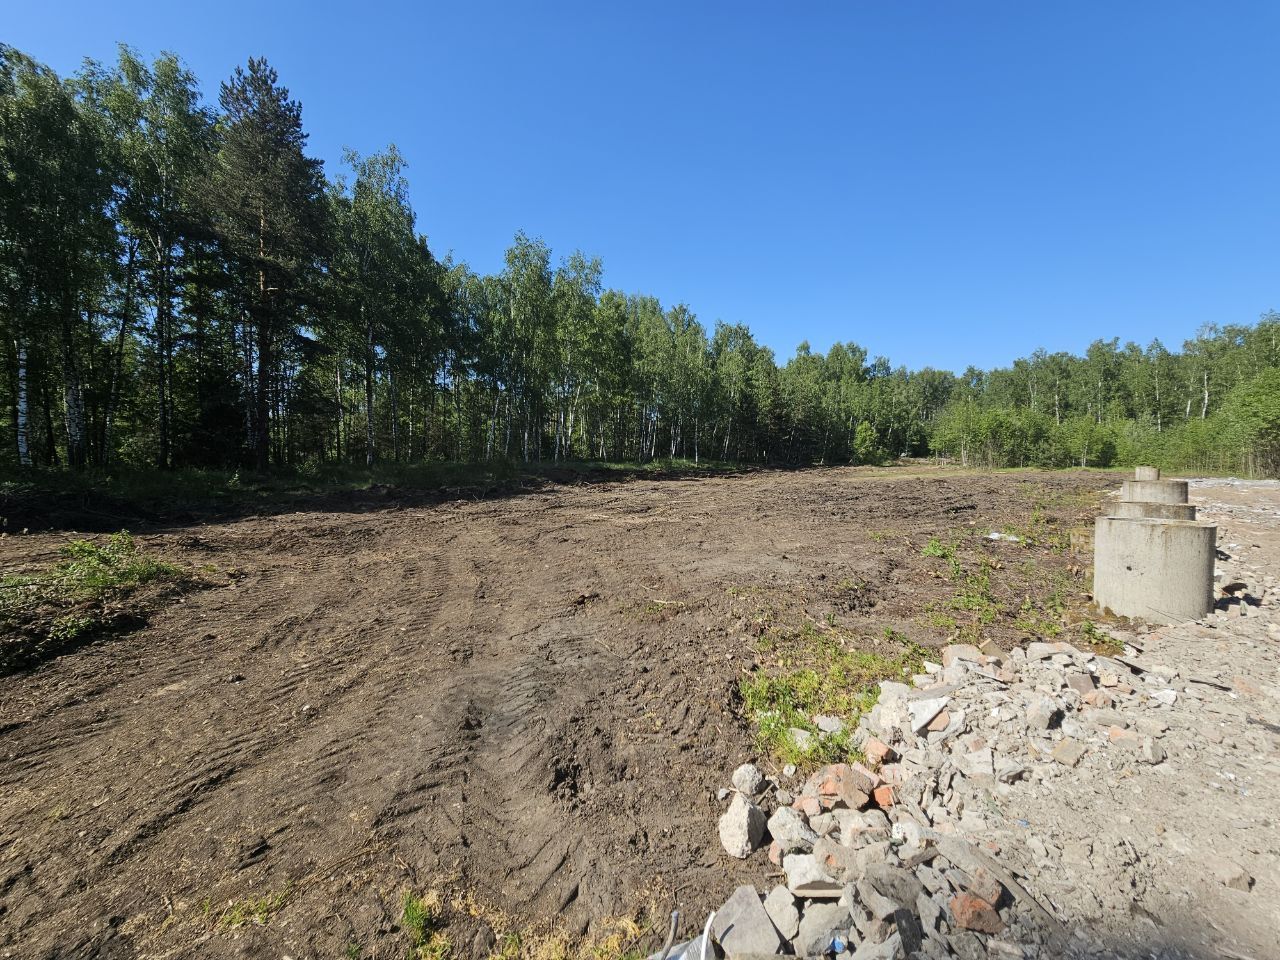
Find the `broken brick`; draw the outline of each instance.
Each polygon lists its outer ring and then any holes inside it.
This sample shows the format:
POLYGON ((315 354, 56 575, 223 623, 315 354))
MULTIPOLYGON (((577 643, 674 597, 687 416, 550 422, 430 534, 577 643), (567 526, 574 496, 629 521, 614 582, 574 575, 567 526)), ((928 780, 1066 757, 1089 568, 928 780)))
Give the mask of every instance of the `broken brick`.
POLYGON ((979 866, 970 879, 968 886, 968 891, 994 907, 998 907, 1004 892, 1004 886, 985 867, 979 866))
POLYGON ((1005 926, 998 913, 992 905, 981 898, 970 893, 960 893, 953 897, 949 904, 950 910, 957 924, 962 928, 992 935, 997 934, 1003 930, 1005 926))
POLYGON ((896 752, 889 746, 877 738, 869 737, 863 747, 863 752, 871 766, 878 766, 886 762, 891 762, 896 756, 896 752))

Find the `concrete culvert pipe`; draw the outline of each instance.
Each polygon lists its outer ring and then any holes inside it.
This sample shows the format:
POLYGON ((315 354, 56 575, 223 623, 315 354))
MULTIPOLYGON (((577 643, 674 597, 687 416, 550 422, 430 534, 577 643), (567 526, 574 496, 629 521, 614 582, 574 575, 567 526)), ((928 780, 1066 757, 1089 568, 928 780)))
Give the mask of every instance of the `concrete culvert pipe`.
POLYGON ((1213 580, 1217 526, 1189 521, 1146 518, 1097 517, 1095 528, 1094 576, 1094 603, 1104 612, 1166 624, 1202 618, 1214 609, 1213 580))
POLYGON ((1148 466, 1136 466, 1134 479, 1138 481, 1157 481, 1161 479, 1161 472, 1159 468, 1148 466))
POLYGON ((1196 519, 1197 508, 1189 504, 1143 502, 1133 501, 1121 501, 1108 506, 1108 515, 1113 517, 1128 518, 1141 518, 1192 521, 1196 519))
POLYGON ((1121 500, 1131 502, 1144 502, 1186 504, 1188 500, 1188 485, 1186 480, 1124 480, 1122 486, 1121 500))

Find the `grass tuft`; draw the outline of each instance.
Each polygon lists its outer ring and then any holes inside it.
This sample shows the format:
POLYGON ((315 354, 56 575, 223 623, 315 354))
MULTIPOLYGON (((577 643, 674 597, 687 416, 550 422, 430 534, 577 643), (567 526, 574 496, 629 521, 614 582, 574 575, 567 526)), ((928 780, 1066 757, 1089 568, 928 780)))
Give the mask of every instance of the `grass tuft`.
POLYGON ((176 566, 158 560, 142 552, 128 532, 122 530, 102 543, 79 539, 61 547, 59 560, 46 570, 25 574, 11 574, 0 578, 0 673, 32 663, 136 618, 137 611, 126 610, 122 604, 143 587, 159 583, 182 584, 191 579, 176 566))
POLYGON ((756 725, 760 746, 784 762, 807 766, 859 757, 850 740, 861 716, 875 706, 879 693, 878 682, 888 679, 900 680, 923 669, 923 649, 888 630, 885 638, 898 648, 889 654, 850 648, 851 639, 833 631, 821 631, 809 623, 795 635, 772 641, 771 648, 781 652, 779 671, 762 672, 740 684, 746 713, 756 725), (812 718, 823 715, 839 717, 845 728, 837 734, 821 734, 812 718), (798 729, 811 734, 809 746, 797 742, 792 731, 798 729))

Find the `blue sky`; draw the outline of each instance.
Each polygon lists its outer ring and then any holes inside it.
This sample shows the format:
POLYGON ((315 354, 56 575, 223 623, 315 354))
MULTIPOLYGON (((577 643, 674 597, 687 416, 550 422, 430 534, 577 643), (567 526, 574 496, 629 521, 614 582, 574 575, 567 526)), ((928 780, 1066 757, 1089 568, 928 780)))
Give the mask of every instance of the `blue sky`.
POLYGON ((1247 323, 1280 304, 1276 159, 1280 151, 1275 55, 1280 5, 1274 2, 984 2, 892 0, 803 5, 732 3, 232 3, 8 3, 0 38, 66 73, 87 56, 110 60, 120 40, 149 55, 168 49, 184 57, 214 100, 219 82, 250 55, 266 55, 303 106, 312 149, 336 173, 344 145, 368 153, 394 141, 406 156, 419 223, 435 248, 492 272, 516 229, 543 237, 559 256, 577 248, 603 257, 607 285, 689 304, 704 322, 744 322, 784 360, 804 338, 817 350, 846 339, 912 367, 1000 366, 1039 347, 1081 351, 1098 336, 1179 344, 1204 323, 1247 323))

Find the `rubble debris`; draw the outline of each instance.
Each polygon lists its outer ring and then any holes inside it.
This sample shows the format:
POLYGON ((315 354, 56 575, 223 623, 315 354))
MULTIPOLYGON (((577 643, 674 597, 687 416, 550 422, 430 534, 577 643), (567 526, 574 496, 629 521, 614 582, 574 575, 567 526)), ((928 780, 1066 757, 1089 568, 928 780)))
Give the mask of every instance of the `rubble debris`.
POLYGON ((729 855, 739 859, 745 859, 762 844, 767 819, 761 808, 741 794, 736 794, 728 809, 719 821, 719 834, 722 845, 729 855))
POLYGON ((746 763, 738 767, 734 772, 731 779, 734 789, 742 794, 753 797, 760 793, 765 783, 764 775, 754 764, 746 763))
POLYGON ((847 729, 824 715, 811 718, 824 735, 838 729, 865 763, 829 763, 798 781, 794 767, 783 771, 788 790, 767 791, 769 858, 786 877, 762 898, 750 888, 749 905, 767 915, 784 954, 854 960, 1137 957, 1147 948, 1132 918, 1147 917, 1159 870, 1181 869, 1185 889, 1218 890, 1219 903, 1259 903, 1259 890, 1271 894, 1278 876, 1256 831, 1269 809, 1251 810, 1258 762, 1273 768, 1280 688, 1274 681, 1274 650, 1280 636, 1278 579, 1235 570, 1228 599, 1255 597, 1258 621, 1227 638, 1221 622, 1241 623, 1234 607, 1219 610, 1212 619, 1158 627, 1104 627, 1112 639, 1105 655, 1048 637, 1006 652, 989 642, 948 645, 909 682, 883 681, 875 705, 847 729), (1177 814, 1194 786, 1220 804, 1242 797, 1211 837, 1189 837, 1177 814), (1083 806, 1077 823, 1064 816, 1060 791, 1083 806), (1120 951, 1112 933, 1134 928, 1133 950, 1120 951), (1091 818, 1099 805, 1108 812, 1105 823, 1091 818), (1247 667, 1237 660, 1239 649, 1249 650, 1247 667))

